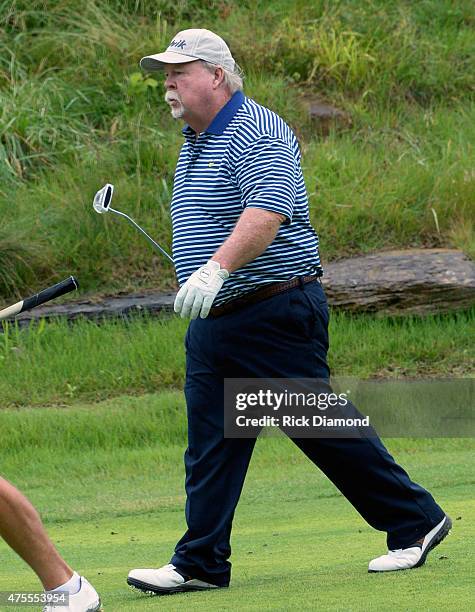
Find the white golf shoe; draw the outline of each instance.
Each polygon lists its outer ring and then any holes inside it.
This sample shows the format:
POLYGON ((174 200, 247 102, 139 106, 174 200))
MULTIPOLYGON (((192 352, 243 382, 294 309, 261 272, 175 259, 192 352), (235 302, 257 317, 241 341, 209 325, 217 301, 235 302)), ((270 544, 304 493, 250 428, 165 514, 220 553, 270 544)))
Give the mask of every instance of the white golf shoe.
POLYGON ((185 577, 176 571, 176 567, 172 564, 168 564, 158 569, 135 569, 130 571, 126 582, 130 585, 145 592, 151 592, 161 594, 203 590, 219 588, 218 586, 213 584, 189 577, 185 577))
POLYGON ((449 532, 452 526, 451 519, 446 515, 440 523, 433 528, 425 537, 410 547, 403 549, 393 550, 389 550, 387 554, 381 556, 370 561, 368 569, 368 573, 401 570, 417 568, 423 565, 429 552, 443 540, 449 532))
POLYGON ((81 585, 80 589, 77 593, 69 595, 69 603, 67 606, 53 605, 48 605, 43 608, 43 612, 98 612, 101 608, 101 604, 100 597, 94 588, 85 577, 80 576, 81 585))

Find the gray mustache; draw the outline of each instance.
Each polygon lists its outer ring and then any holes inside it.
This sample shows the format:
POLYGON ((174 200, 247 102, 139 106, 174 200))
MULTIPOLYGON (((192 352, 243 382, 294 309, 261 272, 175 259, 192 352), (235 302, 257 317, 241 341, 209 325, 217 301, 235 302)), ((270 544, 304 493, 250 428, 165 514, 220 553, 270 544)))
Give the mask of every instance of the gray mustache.
POLYGON ((180 103, 181 103, 181 101, 178 95, 172 92, 167 92, 165 96, 165 101, 167 102, 176 101, 180 103))

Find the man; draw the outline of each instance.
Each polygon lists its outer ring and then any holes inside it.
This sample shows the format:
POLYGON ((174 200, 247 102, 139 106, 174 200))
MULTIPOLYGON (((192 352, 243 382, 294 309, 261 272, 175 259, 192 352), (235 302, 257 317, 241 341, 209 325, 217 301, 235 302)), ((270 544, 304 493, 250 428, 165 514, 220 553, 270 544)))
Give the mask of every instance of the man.
POLYGON ((43 612, 97 612, 101 607, 99 596, 90 583, 83 577, 74 572, 58 553, 45 531, 38 513, 29 501, 14 486, 4 479, 0 477, 0 534, 11 547, 35 572, 42 583, 45 591, 49 594, 67 593, 69 605, 46 605, 43 612))
MULTIPOLYGON (((230 537, 232 521, 254 445, 254 439, 228 439, 223 436, 223 379, 228 378, 311 378, 328 380, 328 313, 325 296, 318 277, 322 274, 316 233, 310 225, 307 198, 300 163, 299 147, 293 133, 280 117, 243 95, 240 73, 225 42, 211 31, 191 29, 177 33, 166 52, 142 58, 141 67, 147 71, 164 69, 166 96, 173 117, 185 120, 185 141, 177 164, 171 210, 173 225, 173 255, 180 287, 175 302, 175 311, 192 319, 185 340, 187 356, 185 393, 188 419, 188 447, 185 454, 187 531, 178 543, 170 563, 158 569, 136 569, 129 572, 128 583, 144 591, 160 593, 228 587, 230 579, 230 537)), ((397 465, 377 436, 345 439, 292 439, 303 452, 327 475, 372 527, 387 532, 388 553, 369 562, 370 573, 422 566, 429 551, 447 535, 452 523, 428 492, 410 480, 405 471, 397 465)))

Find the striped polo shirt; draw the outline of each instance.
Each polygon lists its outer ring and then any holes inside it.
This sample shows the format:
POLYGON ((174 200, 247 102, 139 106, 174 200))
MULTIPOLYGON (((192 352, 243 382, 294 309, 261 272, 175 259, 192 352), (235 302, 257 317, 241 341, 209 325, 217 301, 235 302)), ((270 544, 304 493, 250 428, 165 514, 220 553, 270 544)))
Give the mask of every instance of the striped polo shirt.
POLYGON ((197 268, 206 263, 229 236, 243 210, 248 207, 260 208, 285 215, 286 219, 282 224, 275 239, 260 256, 231 274, 214 301, 215 306, 252 291, 266 284, 289 280, 297 276, 321 273, 317 234, 310 224, 307 195, 301 168, 298 142, 290 127, 276 114, 237 91, 219 112, 206 130, 198 135, 189 125, 184 127, 185 142, 180 153, 175 173, 171 212, 173 231, 173 255, 178 281, 181 286, 197 268))

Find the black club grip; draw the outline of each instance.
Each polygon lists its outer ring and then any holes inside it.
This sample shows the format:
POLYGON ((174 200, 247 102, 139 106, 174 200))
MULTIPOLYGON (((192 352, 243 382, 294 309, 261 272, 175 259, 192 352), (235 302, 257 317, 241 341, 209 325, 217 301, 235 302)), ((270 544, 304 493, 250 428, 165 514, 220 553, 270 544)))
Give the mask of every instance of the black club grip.
POLYGON ((63 295, 75 290, 79 287, 78 281, 75 277, 71 276, 70 277, 28 298, 23 301, 23 306, 20 312, 23 312, 63 295))

